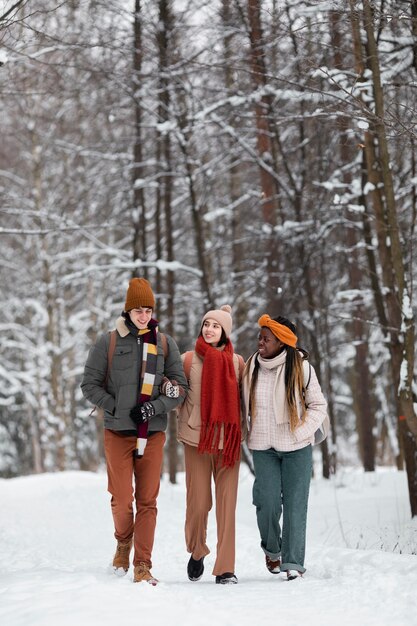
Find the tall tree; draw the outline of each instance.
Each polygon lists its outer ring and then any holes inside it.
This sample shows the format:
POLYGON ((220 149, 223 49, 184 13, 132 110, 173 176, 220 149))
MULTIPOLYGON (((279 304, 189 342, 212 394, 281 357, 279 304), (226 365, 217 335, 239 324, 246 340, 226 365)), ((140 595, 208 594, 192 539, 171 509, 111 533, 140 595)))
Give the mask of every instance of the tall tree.
POLYGON ((395 379, 401 412, 399 416, 401 432, 403 438, 412 516, 417 516, 417 416, 414 411, 413 396, 415 341, 415 324, 404 263, 391 165, 385 120, 384 92, 382 88, 378 50, 374 32, 374 21, 371 6, 368 0, 363 0, 363 23, 366 34, 369 65, 372 73, 372 80, 375 103, 375 133, 377 138, 382 180, 384 185, 385 213, 386 232, 390 242, 391 259, 401 320, 401 325, 397 331, 402 335, 395 351, 402 355, 394 360, 396 365, 395 379))
POLYGON ((260 202, 264 224, 267 231, 265 255, 266 259, 267 287, 269 295, 267 305, 267 309, 272 310, 276 307, 279 291, 277 266, 276 241, 274 234, 274 228, 277 222, 278 202, 277 186, 273 157, 274 150, 271 135, 271 99, 266 88, 268 84, 268 74, 266 66, 266 47, 264 39, 261 18, 262 0, 248 0, 247 7, 250 44, 251 74, 254 88, 258 93, 255 99, 255 114, 257 134, 257 143, 258 159, 261 187, 261 197, 260 202))
MULTIPOLYGON (((135 117, 135 129, 133 151, 132 184, 133 190, 133 260, 139 259, 146 260, 147 249, 146 224, 145 179, 144 154, 143 147, 143 108, 142 104, 143 94, 142 88, 143 74, 143 67, 142 14, 141 0, 135 0, 133 26, 134 30, 133 43, 134 47, 133 56, 133 98, 135 117)), ((148 270, 145 264, 140 273, 146 277, 148 270)), ((136 276, 139 270, 134 271, 136 276)))

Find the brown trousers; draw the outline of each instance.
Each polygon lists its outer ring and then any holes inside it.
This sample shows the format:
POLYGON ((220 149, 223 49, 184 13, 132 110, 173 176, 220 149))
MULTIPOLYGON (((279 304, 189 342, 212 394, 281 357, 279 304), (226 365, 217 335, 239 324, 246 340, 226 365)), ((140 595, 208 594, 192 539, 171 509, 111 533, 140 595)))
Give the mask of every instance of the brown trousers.
POLYGON ((152 566, 151 558, 154 540, 157 512, 157 498, 159 491, 165 439, 165 432, 154 433, 148 440, 142 459, 135 459, 134 454, 136 443, 136 437, 124 436, 105 428, 104 441, 108 480, 108 490, 111 495, 111 507, 115 530, 115 538, 119 541, 125 541, 133 537, 134 552, 133 565, 144 562, 150 567, 152 566), (133 499, 136 505, 136 516, 133 510, 133 499), (134 487, 132 480, 134 476, 134 487))
POLYGON ((184 444, 187 495, 186 503, 185 539, 188 552, 197 560, 210 553, 206 543, 208 514, 212 507, 211 479, 213 475, 215 487, 217 534, 217 556, 213 570, 213 575, 220 575, 227 572, 235 573, 235 514, 237 498, 239 469, 240 461, 237 461, 233 467, 222 467, 221 460, 218 455, 200 454, 196 447, 184 444))

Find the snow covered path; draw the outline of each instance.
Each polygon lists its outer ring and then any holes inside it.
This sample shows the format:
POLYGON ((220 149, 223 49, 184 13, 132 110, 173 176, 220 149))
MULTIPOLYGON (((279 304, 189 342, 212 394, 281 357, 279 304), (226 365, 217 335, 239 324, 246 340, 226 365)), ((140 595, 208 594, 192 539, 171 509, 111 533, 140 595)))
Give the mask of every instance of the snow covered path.
MULTIPOLYGON (((409 626, 417 621, 417 525, 410 521, 405 476, 397 471, 372 475, 359 473, 345 476, 345 486, 337 488, 327 481, 314 480, 311 489, 306 567, 308 572, 303 579, 289 582, 265 570, 251 498, 252 478, 242 466, 238 508, 236 572, 240 583, 234 586, 215 585, 211 573, 213 554, 206 558, 206 569, 201 582, 191 583, 186 576, 187 555, 183 535, 185 493, 183 475, 178 485, 172 486, 164 479, 161 490, 152 573, 162 581, 157 587, 133 584, 131 571, 124 579, 115 576, 108 568, 115 546, 105 475, 80 472, 41 475, 0 481, 0 625, 5 626, 111 626, 127 624, 139 625, 202 626, 255 626, 257 622, 295 626, 304 623, 314 626, 358 624, 368 626, 409 626), (409 551, 415 554, 397 554, 391 550, 409 551)), ((215 528, 209 523, 209 545, 215 549, 215 528)))

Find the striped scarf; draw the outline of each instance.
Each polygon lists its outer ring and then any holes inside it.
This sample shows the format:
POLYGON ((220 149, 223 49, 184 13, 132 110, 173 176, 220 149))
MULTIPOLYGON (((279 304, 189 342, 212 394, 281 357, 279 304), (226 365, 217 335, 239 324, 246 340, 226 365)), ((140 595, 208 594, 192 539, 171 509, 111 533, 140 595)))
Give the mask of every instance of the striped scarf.
MULTIPOLYGON (((143 404, 151 399, 155 379, 157 364, 157 343, 158 323, 156 319, 151 319, 146 329, 138 330, 138 342, 142 341, 142 360, 140 372, 140 376, 138 400, 138 404, 143 404)), ((148 433, 148 421, 137 425, 137 437, 135 455, 137 459, 142 457, 147 443, 148 433)))

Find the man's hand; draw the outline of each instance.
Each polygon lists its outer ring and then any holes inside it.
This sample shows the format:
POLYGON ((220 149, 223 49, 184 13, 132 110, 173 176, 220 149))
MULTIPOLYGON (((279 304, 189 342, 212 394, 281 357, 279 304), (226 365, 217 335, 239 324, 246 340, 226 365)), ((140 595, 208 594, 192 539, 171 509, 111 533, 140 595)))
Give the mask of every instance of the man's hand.
POLYGON ((153 406, 150 402, 146 402, 142 404, 135 406, 130 412, 130 416, 137 424, 142 424, 146 422, 155 415, 155 410, 153 406))

